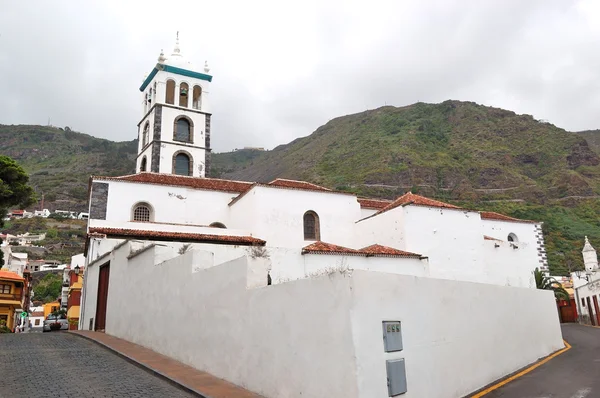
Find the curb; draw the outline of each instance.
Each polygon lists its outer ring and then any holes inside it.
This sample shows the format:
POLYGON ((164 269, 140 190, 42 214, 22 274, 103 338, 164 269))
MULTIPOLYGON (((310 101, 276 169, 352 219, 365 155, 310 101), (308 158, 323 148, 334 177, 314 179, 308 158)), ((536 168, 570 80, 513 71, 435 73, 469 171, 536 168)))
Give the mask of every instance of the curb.
POLYGON ((200 398, 213 398, 209 396, 155 369, 147 365, 142 363, 122 352, 104 343, 82 334, 69 332, 69 334, 93 342, 107 350, 126 360, 136 366, 166 381, 176 387, 186 391, 200 398))
POLYGON ((505 385, 523 376, 556 357, 571 349, 571 345, 567 341, 563 339, 565 347, 541 359, 502 378, 466 396, 466 398, 480 398, 505 385))

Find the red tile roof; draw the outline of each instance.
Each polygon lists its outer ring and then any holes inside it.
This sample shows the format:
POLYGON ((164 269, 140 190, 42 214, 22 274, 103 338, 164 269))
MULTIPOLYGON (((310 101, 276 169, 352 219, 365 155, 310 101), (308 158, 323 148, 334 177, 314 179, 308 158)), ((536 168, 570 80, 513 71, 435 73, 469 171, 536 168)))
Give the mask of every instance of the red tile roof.
POLYGON ((375 244, 359 250, 352 249, 320 241, 318 241, 307 246, 302 249, 302 254, 344 254, 348 255, 369 257, 373 256, 378 257, 380 256, 385 257, 401 257, 426 258, 418 254, 407 252, 389 247, 375 244))
POLYGON ((249 236, 235 236, 176 232, 169 232, 150 230, 143 230, 97 227, 92 227, 89 231, 89 235, 94 234, 103 234, 112 237, 129 238, 127 237, 143 238, 147 238, 151 240, 187 241, 222 244, 241 245, 263 245, 267 242, 263 240, 249 236))
POLYGON ((332 192, 332 190, 318 185, 307 182, 287 179, 277 178, 266 185, 286 188, 290 188, 307 190, 332 192))
POLYGON ((360 253, 356 250, 332 244, 327 243, 320 241, 318 241, 306 246, 302 250, 302 254, 356 254, 360 253))
POLYGON ((389 247, 377 244, 373 244, 373 245, 360 249, 360 252, 369 255, 382 255, 389 256, 410 257, 423 258, 423 256, 419 254, 404 251, 389 247))
POLYGON ((481 219, 512 222, 533 223, 537 223, 536 221, 519 219, 507 216, 499 213, 493 212, 482 211, 481 213, 480 211, 481 219))
POLYGON ((247 182, 197 177, 192 177, 157 173, 143 172, 142 173, 117 177, 92 176, 91 179, 96 180, 108 180, 147 183, 161 185, 181 186, 190 188, 228 192, 242 193, 251 187, 253 183, 247 182))
POLYGON ((24 214, 24 210, 14 210, 13 209, 12 214, 22 214, 20 215, 24 214))
POLYGON ((0 270, 0 279, 9 280, 20 281, 24 281, 24 278, 20 276, 16 273, 12 272, 13 271, 0 270))
POLYGON ((422 206, 434 207, 452 209, 461 209, 460 207, 442 202, 411 193, 410 192, 405 194, 398 198, 390 204, 379 211, 377 214, 379 214, 397 207, 412 204, 422 206))
POLYGON ((388 200, 377 199, 357 198, 357 200, 362 208, 364 208, 380 210, 384 208, 392 203, 392 201, 388 200))

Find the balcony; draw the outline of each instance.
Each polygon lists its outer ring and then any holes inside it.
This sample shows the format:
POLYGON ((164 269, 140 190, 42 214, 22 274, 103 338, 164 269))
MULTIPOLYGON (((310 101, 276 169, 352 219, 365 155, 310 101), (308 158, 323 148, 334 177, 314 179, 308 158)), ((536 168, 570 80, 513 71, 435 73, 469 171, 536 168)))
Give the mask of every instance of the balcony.
POLYGON ((0 304, 16 305, 20 306, 21 305, 22 295, 20 294, 0 294, 0 304))

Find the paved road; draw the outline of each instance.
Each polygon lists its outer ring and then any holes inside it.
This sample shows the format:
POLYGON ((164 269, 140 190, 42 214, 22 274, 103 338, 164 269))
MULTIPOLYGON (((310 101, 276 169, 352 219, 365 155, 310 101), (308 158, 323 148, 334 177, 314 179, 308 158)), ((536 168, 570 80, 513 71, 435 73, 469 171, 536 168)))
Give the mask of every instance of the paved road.
POLYGON ((62 332, 42 333, 0 334, 0 397, 4 398, 91 397, 121 397, 134 398, 157 397, 191 397, 194 396, 134 365, 91 341, 62 332))
POLYGON ((572 347, 571 349, 525 375, 513 381, 485 396, 485 398, 496 398, 500 397, 509 398, 595 398, 600 397, 600 329, 573 324, 562 324, 563 337, 572 347))

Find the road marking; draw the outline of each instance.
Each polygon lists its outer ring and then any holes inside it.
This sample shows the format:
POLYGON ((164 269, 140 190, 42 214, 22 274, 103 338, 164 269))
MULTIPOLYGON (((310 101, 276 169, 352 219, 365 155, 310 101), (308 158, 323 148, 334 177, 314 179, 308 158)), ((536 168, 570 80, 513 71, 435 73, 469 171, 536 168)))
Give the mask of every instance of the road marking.
POLYGON ((575 394, 570 397, 572 398, 584 398, 591 392, 591 388, 585 388, 578 390, 575 394))
MULTIPOLYGON (((470 397, 473 398, 480 398, 520 377, 521 377, 554 358, 570 349, 571 347, 567 341, 563 340, 565 347, 551 355, 529 367, 518 373, 508 378, 503 380, 496 384, 491 386, 484 390, 470 397)), ((580 398, 575 396, 571 398, 580 398)), ((586 396, 585 395, 580 397, 582 398, 586 396)))

